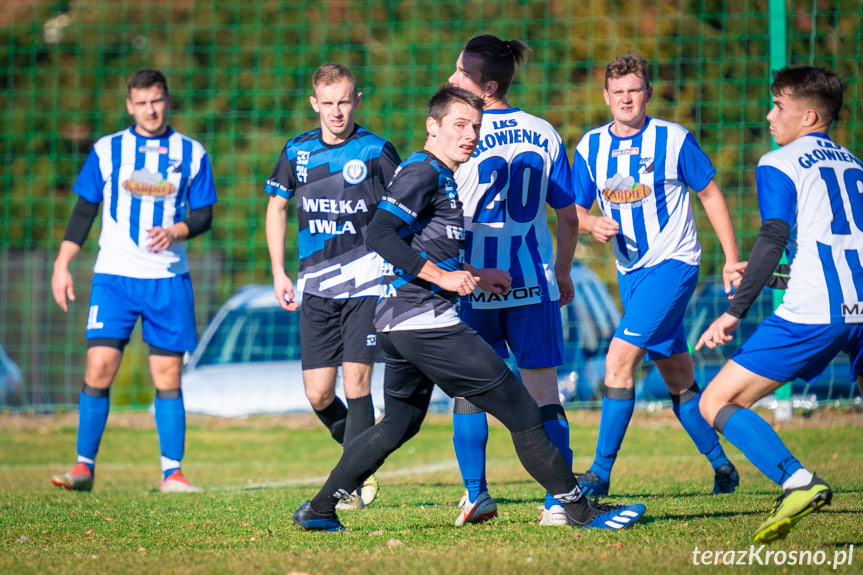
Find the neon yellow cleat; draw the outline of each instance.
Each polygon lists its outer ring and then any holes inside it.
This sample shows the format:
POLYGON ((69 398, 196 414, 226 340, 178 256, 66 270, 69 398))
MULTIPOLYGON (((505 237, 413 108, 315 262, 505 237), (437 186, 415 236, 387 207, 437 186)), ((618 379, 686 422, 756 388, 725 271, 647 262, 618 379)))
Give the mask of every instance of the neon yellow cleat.
POLYGON ((776 501, 774 509, 758 529, 754 537, 755 543, 766 543, 785 538, 801 519, 812 512, 831 502, 832 496, 832 491, 827 483, 813 473, 813 478, 807 486, 786 490, 776 501))

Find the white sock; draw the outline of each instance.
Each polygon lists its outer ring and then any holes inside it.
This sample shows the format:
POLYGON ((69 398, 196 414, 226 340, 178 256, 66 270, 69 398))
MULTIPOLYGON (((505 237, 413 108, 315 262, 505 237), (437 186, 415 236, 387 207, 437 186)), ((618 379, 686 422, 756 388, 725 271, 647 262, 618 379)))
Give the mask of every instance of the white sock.
POLYGON ((806 486, 812 481, 813 475, 812 473, 804 468, 802 468, 791 475, 782 485, 783 490, 798 488, 806 486))

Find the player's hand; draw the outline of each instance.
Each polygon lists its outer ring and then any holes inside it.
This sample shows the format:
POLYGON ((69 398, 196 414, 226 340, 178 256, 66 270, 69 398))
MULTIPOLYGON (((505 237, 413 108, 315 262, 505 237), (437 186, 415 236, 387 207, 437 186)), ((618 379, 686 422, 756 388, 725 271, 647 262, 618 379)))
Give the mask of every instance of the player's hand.
POLYGON ((592 228, 591 232, 594 238, 603 243, 607 243, 611 239, 619 233, 619 224, 614 219, 602 216, 604 217, 597 217, 592 228))
POLYGON ((477 286, 480 276, 475 276, 472 272, 463 270, 456 270, 454 271, 444 271, 442 275, 434 282, 444 290, 456 293, 461 296, 465 296, 473 292, 477 286))
POLYGON ((705 330, 699 338, 694 348, 696 351, 706 346, 710 349, 714 349, 719 346, 729 342, 733 339, 733 332, 737 329, 740 319, 727 313, 723 313, 705 330))
POLYGON ((52 274, 51 285, 53 298, 57 304, 64 312, 68 312, 67 296, 69 301, 75 301, 74 282, 71 274, 67 268, 59 268, 55 267, 52 274))
POLYGON ((733 299, 732 287, 735 289, 739 287, 745 270, 748 264, 747 260, 742 262, 730 263, 726 263, 723 268, 723 281, 725 293, 729 294, 728 299, 733 299))
POLYGON ((574 288, 569 267, 564 271, 558 271, 557 265, 555 267, 555 274, 560 294, 560 298, 559 303, 560 307, 567 305, 573 301, 574 297, 574 288))
POLYGON ((148 240, 147 248, 150 252, 157 253, 161 253, 170 247, 177 239, 173 232, 173 226, 169 228, 164 228, 157 226, 146 231, 148 240))
POLYGON ((276 299, 281 307, 287 311, 295 311, 299 308, 299 304, 293 300, 295 296, 293 283, 285 274, 274 279, 274 290, 276 299))
POLYGON ((511 275, 505 270, 490 268, 483 268, 481 269, 468 269, 477 279, 477 284, 481 290, 500 295, 504 295, 509 291, 512 281, 511 275))

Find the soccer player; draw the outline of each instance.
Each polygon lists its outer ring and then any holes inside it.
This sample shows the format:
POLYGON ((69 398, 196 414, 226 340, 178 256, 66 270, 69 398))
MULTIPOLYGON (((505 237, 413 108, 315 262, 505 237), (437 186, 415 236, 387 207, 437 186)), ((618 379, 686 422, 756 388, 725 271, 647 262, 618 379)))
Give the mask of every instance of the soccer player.
MULTIPOLYGON (((382 259, 364 246, 367 226, 401 158, 389 142, 355 123, 354 116, 362 97, 352 73, 343 65, 323 64, 313 74, 310 104, 319 117, 321 126, 287 141, 264 190, 270 195, 266 218, 266 231, 276 299, 284 310, 299 311, 300 344, 305 392, 315 412, 337 442, 346 446, 360 433, 374 424, 374 412, 370 389, 372 364, 381 357, 373 322, 375 305, 379 295, 382 259), (285 250, 288 204, 295 196, 299 231, 299 268, 296 288, 285 271, 285 250), (342 368, 347 407, 335 394, 338 365, 342 368)), ((378 486, 373 476, 359 493, 343 500, 340 509, 360 508, 374 501, 378 486)))
POLYGON ((155 420, 161 448, 162 492, 202 492, 184 477, 181 468, 185 445, 185 413, 181 387, 182 353, 195 349, 197 340, 193 292, 184 242, 211 229, 212 207, 217 199, 209 158, 202 144, 172 129, 167 122, 171 101, 166 79, 160 71, 142 69, 127 80, 126 109, 136 122, 131 127, 98 140, 89 154, 72 189, 78 196, 56 259, 51 282, 53 298, 64 312, 68 310, 68 300, 75 301, 74 282, 68 266, 80 251, 102 203, 102 227, 92 283, 86 333, 88 349, 83 388, 79 397, 79 424, 77 442, 77 463, 70 472, 52 477, 52 484, 70 490, 90 491, 93 486, 96 457, 108 418, 110 385, 118 371, 124 349, 137 322, 141 317, 144 340, 150 347, 149 366, 156 390, 155 420))
POLYGON ((798 377, 812 382, 841 350, 852 358, 852 375, 863 389, 863 197, 859 192, 863 177, 863 162, 831 139, 828 134, 843 105, 843 84, 834 71, 803 65, 773 72, 773 106, 766 118, 779 149, 763 155, 757 166, 756 181, 762 224, 740 284, 728 309, 705 330, 695 346, 714 348, 729 341, 739 322, 765 285, 775 286, 771 276, 785 250, 791 267, 781 305, 763 322, 713 379, 701 398, 700 407, 706 420, 744 453, 755 466, 784 490, 771 513, 756 531, 755 542, 764 543, 785 537, 803 517, 832 501, 830 485, 799 463, 769 424, 749 408, 758 400, 798 377))
MULTIPOLYGON (((539 406, 542 420, 551 441, 572 465, 568 422, 559 397, 556 367, 563 363, 563 337, 560 307, 573 301, 573 289, 570 271, 578 236, 578 218, 573 196, 569 160, 560 136, 548 122, 509 105, 507 94, 517 66, 524 62, 530 49, 518 40, 504 41, 491 34, 473 37, 465 44, 449 82, 484 99, 482 138, 473 157, 457 169, 455 177, 465 214, 466 244, 466 268, 479 277, 478 289, 461 300, 460 318, 483 337, 505 359, 512 350, 524 386, 539 406), (552 235, 547 224, 546 203, 557 211, 557 256, 554 260, 552 235)), ((488 428, 486 414, 463 397, 454 398, 453 443, 466 490, 455 525, 483 522, 497 514, 496 504, 487 491, 485 468, 488 428)), ((547 493, 540 519, 541 525, 567 525, 565 510, 547 493)))
POLYGON ((740 481, 738 473, 725 454, 715 431, 705 422, 698 409, 700 395, 683 327, 684 311, 697 285, 701 250, 697 237, 690 201, 689 187, 695 190, 719 239, 726 261, 723 272, 726 293, 730 291, 739 255, 729 211, 714 177, 715 169, 690 132, 678 124, 647 116, 646 107, 652 96, 646 59, 630 52, 607 64, 603 94, 614 121, 586 132, 576 147, 572 170, 581 231, 613 246, 624 313, 609 346, 599 434, 593 465, 578 479, 585 493, 596 496, 608 495, 611 472, 634 409, 634 371, 645 356, 654 361, 671 394, 674 413, 699 450, 710 461, 715 475, 713 493, 732 493, 740 481), (600 205, 601 217, 587 213, 595 201, 600 205))
POLYGON ((459 297, 469 294, 477 287, 477 277, 462 268, 464 249, 464 215, 452 172, 470 158, 479 140, 483 101, 469 92, 446 84, 431 98, 426 123, 427 137, 424 149, 411 155, 399 168, 368 229, 367 244, 385 258, 384 293, 376 308, 375 322, 386 359, 384 418, 345 447, 343 456, 317 495, 294 511, 293 521, 309 530, 339 531, 344 529, 335 512, 336 503, 382 465, 387 456, 418 432, 428 406, 434 384, 451 396, 462 396, 500 420, 510 430, 518 456, 528 472, 556 497, 565 510, 569 524, 583 528, 619 529, 631 525, 643 515, 644 505, 610 506, 592 502, 581 493, 568 463, 546 435, 538 407, 519 380, 498 355, 476 332, 460 321, 455 308, 459 297))

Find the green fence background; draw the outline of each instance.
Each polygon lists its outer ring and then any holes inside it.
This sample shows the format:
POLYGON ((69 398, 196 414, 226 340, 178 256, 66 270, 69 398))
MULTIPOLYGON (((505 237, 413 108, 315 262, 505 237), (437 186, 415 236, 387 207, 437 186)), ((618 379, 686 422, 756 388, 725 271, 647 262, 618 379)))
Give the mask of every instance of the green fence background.
MULTIPOLYGON (((78 300, 67 315, 55 307, 49 290, 52 265, 75 199, 70 188, 93 141, 130 124, 123 102, 125 79, 139 67, 157 67, 166 73, 174 100, 171 125, 203 142, 211 155, 219 196, 212 233, 190 242, 200 332, 222 302, 241 285, 251 282, 270 283, 264 229, 265 195, 262 187, 286 139, 316 125, 308 102, 311 72, 324 61, 347 63, 355 73, 364 96, 357 121, 392 141, 404 157, 423 144, 425 105, 434 88, 448 80, 462 43, 474 34, 487 32, 526 41, 534 51, 512 87, 510 102, 549 120, 560 132, 570 152, 584 131, 609 119, 601 92, 605 63, 629 49, 638 51, 650 60, 655 96, 647 111, 690 128, 715 163, 746 256, 759 227, 753 168, 771 143, 764 117, 769 108, 768 0, 519 1, 435 0, 408 2, 356 0, 304 1, 72 1, 6 0, 0 3, 0 108, 3 142, 0 151, 0 342, 21 366, 25 381, 24 409, 39 411, 75 406, 83 375, 87 305, 98 223, 74 266, 78 300)), ((833 136, 853 151, 863 153, 860 74, 863 10, 860 0, 787 1, 787 51, 789 64, 816 64, 837 69, 847 84, 845 110, 833 136)), ((111 395, 113 404, 137 407, 148 404, 153 394, 146 366, 146 350, 136 330, 111 395)), ((594 268, 616 294, 613 258, 608 248, 585 240, 577 256, 594 268)), ((694 202, 704 254, 702 276, 721 270, 721 253, 700 204, 694 202)))

